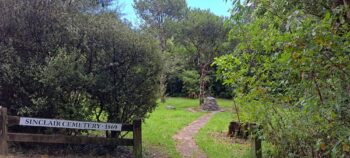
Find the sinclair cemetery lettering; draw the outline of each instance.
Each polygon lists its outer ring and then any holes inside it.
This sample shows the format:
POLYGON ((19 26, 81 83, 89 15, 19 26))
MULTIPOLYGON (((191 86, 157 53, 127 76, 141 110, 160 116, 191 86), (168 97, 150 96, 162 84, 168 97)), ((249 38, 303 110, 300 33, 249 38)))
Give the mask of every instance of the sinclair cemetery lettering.
POLYGON ((20 121, 19 124, 23 126, 30 126, 47 127, 64 128, 79 129, 98 130, 105 130, 116 131, 120 131, 122 126, 121 124, 109 123, 88 122, 80 121, 63 120, 51 119, 33 118, 25 117, 20 117, 20 121))

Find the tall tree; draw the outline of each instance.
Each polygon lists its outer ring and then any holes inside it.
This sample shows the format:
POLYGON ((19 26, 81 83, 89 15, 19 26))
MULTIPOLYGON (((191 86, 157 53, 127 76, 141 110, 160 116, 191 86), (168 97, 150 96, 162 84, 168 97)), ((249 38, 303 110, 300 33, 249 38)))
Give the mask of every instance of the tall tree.
MULTIPOLYGON (((169 31, 171 27, 166 27, 173 22, 181 20, 185 15, 187 9, 187 5, 185 0, 134 0, 134 8, 136 9, 137 13, 144 21, 144 27, 154 35, 158 39, 160 48, 163 55, 163 60, 161 60, 165 62, 165 65, 168 65, 168 57, 166 54, 166 49, 167 39, 172 36, 171 33, 173 31, 169 31)), ((160 76, 160 90, 161 101, 165 103, 166 80, 167 80, 166 69, 167 66, 165 66, 160 76)))
POLYGON ((214 59, 216 57, 222 53, 222 49, 223 44, 226 39, 227 30, 224 26, 224 19, 221 17, 215 15, 208 10, 192 9, 187 15, 187 16, 183 22, 180 38, 186 49, 194 55, 194 61, 200 74, 199 91, 199 95, 200 105, 204 102, 204 98, 207 94, 206 95, 207 85, 207 76, 209 72, 210 66, 214 59))

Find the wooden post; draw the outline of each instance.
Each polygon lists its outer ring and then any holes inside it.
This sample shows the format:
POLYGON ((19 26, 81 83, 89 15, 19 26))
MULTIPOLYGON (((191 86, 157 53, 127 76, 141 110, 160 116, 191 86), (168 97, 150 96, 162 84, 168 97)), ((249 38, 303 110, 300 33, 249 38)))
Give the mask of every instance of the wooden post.
POLYGON ((253 147, 254 157, 257 158, 262 158, 262 152, 261 143, 261 139, 258 138, 258 136, 256 136, 253 141, 253 147))
POLYGON ((141 124, 141 120, 139 119, 137 119, 133 121, 133 147, 134 157, 137 158, 142 158, 142 135, 141 124))
POLYGON ((0 135, 0 154, 3 155, 7 155, 8 153, 8 140, 7 123, 8 125, 7 109, 5 108, 0 106, 0 115, 1 113, 0 120, 0 127, 1 125, 0 130, 1 130, 0 135))
POLYGON ((253 132, 252 149, 253 153, 253 157, 256 158, 262 158, 262 148, 261 143, 262 141, 259 135, 260 135, 261 129, 262 129, 261 126, 258 125, 254 127, 253 132))

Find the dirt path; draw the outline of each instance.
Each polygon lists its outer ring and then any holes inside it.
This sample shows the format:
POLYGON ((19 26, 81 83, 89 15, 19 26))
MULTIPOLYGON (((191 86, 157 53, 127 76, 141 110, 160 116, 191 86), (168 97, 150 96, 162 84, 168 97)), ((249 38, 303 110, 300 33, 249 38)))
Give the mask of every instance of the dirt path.
POLYGON ((201 117, 184 128, 175 135, 174 134, 173 138, 176 142, 176 148, 183 158, 206 158, 206 155, 199 148, 196 144, 194 138, 194 137, 198 132, 210 119, 216 112, 212 112, 210 113, 205 115, 201 117))

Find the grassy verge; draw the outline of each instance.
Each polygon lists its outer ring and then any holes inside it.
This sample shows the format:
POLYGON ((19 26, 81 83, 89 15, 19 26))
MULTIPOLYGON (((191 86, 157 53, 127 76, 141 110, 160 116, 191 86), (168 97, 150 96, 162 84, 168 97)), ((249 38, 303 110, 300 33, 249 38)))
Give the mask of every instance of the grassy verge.
POLYGON ((217 157, 238 158, 251 157, 251 151, 250 142, 248 141, 230 139, 230 138, 226 137, 229 122, 233 120, 237 120, 236 114, 232 113, 233 107, 233 101, 229 100, 218 99, 218 105, 226 111, 218 113, 212 117, 210 121, 206 124, 204 128, 201 129, 195 138, 196 142, 201 149, 206 153, 208 157, 213 158, 217 157))
POLYGON ((206 153, 209 158, 221 157, 230 158, 234 158, 251 157, 250 145, 249 142, 240 140, 233 140, 225 136, 228 128, 228 124, 233 118, 232 113, 228 112, 221 112, 214 115, 204 128, 201 129, 195 138, 196 142, 202 150, 206 153))
MULTIPOLYGON (((168 98, 167 103, 159 103, 159 105, 156 109, 145 122, 143 125, 143 137, 144 149, 149 152, 162 152, 155 155, 163 155, 159 157, 179 158, 181 156, 177 153, 174 140, 172 138, 178 131, 204 114, 204 112, 192 112, 188 111, 189 108, 198 109, 198 99, 174 98, 168 98), (176 107, 176 110, 170 110, 165 107, 169 105, 176 107)), ((232 141, 224 136, 227 130, 228 122, 232 121, 236 115, 232 115, 231 111, 232 109, 232 101, 224 99, 216 99, 221 108, 225 109, 227 112, 220 112, 213 116, 213 117, 204 128, 202 128, 195 138, 197 143, 202 150, 210 157, 249 157, 250 150, 250 143, 245 143, 241 144, 237 143, 232 143, 232 141)))
POLYGON ((176 152, 175 143, 171 137, 176 134, 177 130, 178 131, 188 124, 192 122, 204 114, 200 112, 190 112, 186 109, 198 107, 198 100, 193 99, 177 98, 169 98, 166 103, 160 103, 156 110, 150 114, 150 116, 143 125, 143 135, 144 147, 147 151, 147 149, 157 149, 164 152, 169 157, 176 158, 181 156, 176 152), (167 104, 177 108, 173 110, 166 109, 167 104))

